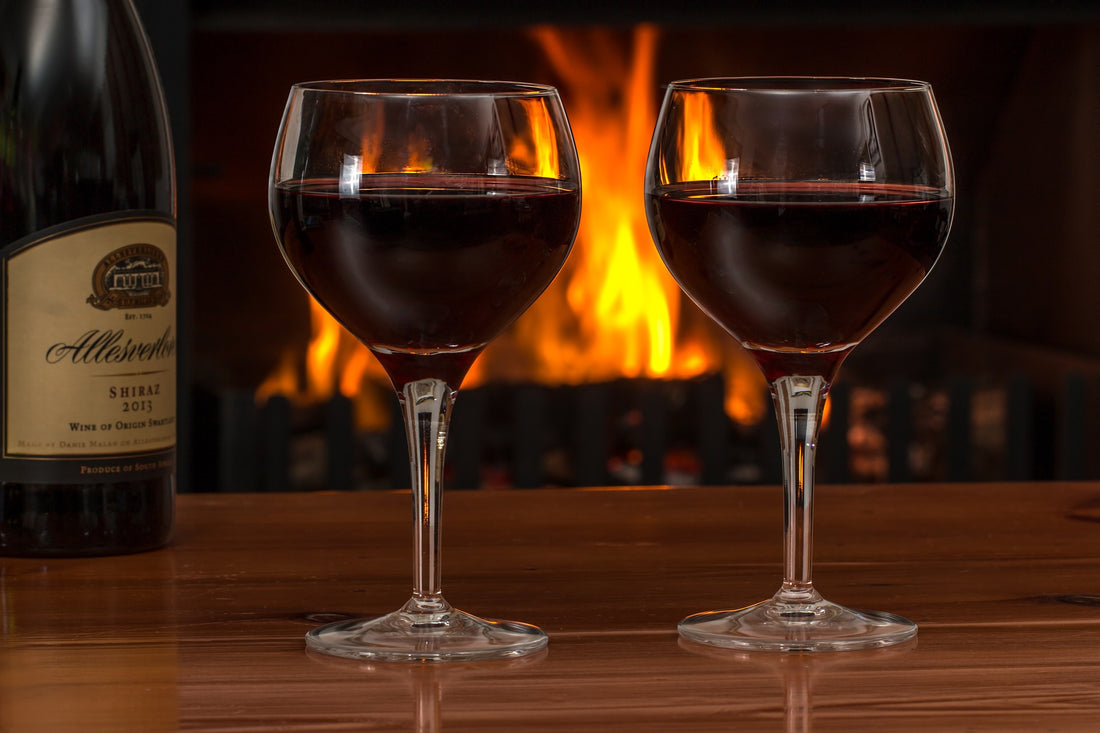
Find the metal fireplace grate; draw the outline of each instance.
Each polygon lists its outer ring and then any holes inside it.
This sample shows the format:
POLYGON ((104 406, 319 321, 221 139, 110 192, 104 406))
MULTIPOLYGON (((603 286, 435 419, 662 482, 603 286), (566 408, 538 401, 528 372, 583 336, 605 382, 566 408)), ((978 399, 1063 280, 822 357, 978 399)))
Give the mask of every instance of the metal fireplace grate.
MULTIPOLYGON (((753 426, 734 425, 725 414, 723 383, 716 377, 689 381, 628 380, 579 386, 498 385, 466 390, 459 397, 452 424, 447 483, 449 489, 523 488, 566 486, 775 483, 780 481, 777 432, 772 416, 753 426)), ((830 397, 830 410, 818 449, 818 474, 820 483, 1063 479, 1093 478, 1098 468, 1087 447, 1093 439, 1087 421, 1095 391, 1085 377, 1069 376, 1052 400, 1040 395, 1025 377, 1015 376, 993 385, 960 376, 936 389, 903 380, 874 388, 837 384, 830 397)), ((410 480, 404 434, 394 401, 389 430, 366 433, 356 430, 352 402, 342 395, 304 409, 279 396, 258 405, 251 393, 234 391, 217 397, 217 491, 367 490, 407 488, 410 480)))

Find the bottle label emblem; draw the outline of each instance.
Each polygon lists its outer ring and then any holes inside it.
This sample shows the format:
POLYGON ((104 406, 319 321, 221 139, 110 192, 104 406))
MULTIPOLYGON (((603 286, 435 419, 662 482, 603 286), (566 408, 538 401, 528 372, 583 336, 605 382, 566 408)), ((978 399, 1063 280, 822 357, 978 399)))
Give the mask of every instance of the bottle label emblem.
POLYGON ((98 263, 93 274, 93 294, 86 299, 90 305, 101 310, 143 308, 167 305, 172 296, 169 290, 169 269, 168 258, 160 248, 148 243, 135 243, 112 251, 98 263))

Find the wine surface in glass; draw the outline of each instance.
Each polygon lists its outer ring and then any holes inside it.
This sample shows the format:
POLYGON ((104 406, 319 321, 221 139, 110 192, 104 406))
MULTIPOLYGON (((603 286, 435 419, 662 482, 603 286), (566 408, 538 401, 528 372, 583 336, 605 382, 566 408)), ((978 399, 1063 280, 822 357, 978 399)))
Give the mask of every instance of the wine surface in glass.
POLYGON ((552 281, 568 254, 577 226, 578 189, 546 178, 421 174, 370 174, 356 180, 316 179, 275 186, 273 208, 274 226, 287 261, 308 291, 337 319, 376 354, 399 390, 405 382, 438 377, 455 387, 484 346, 523 312, 552 281))
POLYGON ((741 182, 734 193, 716 193, 716 184, 709 181, 668 186, 647 197, 655 242, 671 273, 692 299, 711 317, 751 350, 770 379, 796 367, 823 370, 831 360, 820 357, 832 353, 838 361, 901 304, 923 279, 943 249, 951 219, 952 199, 915 186, 818 182, 741 182))

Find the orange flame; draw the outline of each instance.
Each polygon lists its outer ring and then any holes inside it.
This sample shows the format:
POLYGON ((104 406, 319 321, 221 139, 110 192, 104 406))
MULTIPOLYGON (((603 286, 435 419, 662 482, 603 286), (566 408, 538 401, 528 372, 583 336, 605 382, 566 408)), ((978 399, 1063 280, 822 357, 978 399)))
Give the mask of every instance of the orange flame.
MULTIPOLYGON (((402 168, 402 172, 414 173, 431 171, 434 167, 431 155, 429 140, 421 128, 413 131, 408 142, 407 157, 405 164, 402 168)), ((378 166, 368 168, 364 167, 363 172, 368 173, 376 171, 378 166)))
MULTIPOLYGON (((488 347, 462 385, 467 388, 489 381, 534 381, 547 384, 574 384, 630 377, 686 379, 722 370, 726 385, 726 411, 739 425, 759 422, 769 408, 761 374, 749 356, 693 306, 685 302, 652 243, 643 207, 644 170, 657 109, 655 68, 658 33, 654 26, 637 26, 625 53, 615 31, 538 28, 531 31, 557 76, 579 152, 584 194, 583 212, 575 250, 558 278, 522 318, 488 347)), ((378 398, 378 386, 388 382, 372 355, 313 304, 314 333, 308 358, 307 399, 324 399, 336 390, 356 398, 361 427, 389 419, 389 410, 360 404, 378 398)), ((506 153, 509 172, 556 178, 558 153, 548 147, 550 115, 531 109, 529 127, 506 153)), ((687 165, 694 180, 705 180, 720 174, 728 164, 706 141, 696 141, 687 165)), ((257 397, 299 389, 298 380, 274 373, 257 397)), ((376 145, 364 141, 363 170, 370 172, 380 163, 376 145)), ((425 164, 425 152, 410 144, 407 167, 425 164)), ((293 359, 280 370, 294 375, 293 359)), ((700 107, 691 114, 710 114, 700 107)))
MULTIPOLYGON (((652 243, 643 207, 645 165, 657 110, 655 63, 659 34, 653 25, 640 25, 632 32, 630 52, 623 53, 614 30, 568 31, 543 26, 532 31, 559 79, 580 157, 585 205, 574 253, 556 282, 504 338, 492 345, 481 363, 478 378, 517 378, 489 357, 496 351, 529 354, 524 361, 527 377, 550 383, 574 383, 632 377, 685 379, 724 369, 728 414, 740 424, 756 424, 769 408, 758 369, 744 351, 692 306, 681 308, 683 297, 652 243)), ((693 157, 696 167, 726 168, 720 146, 713 143, 697 143, 693 157)), ((700 108, 692 114, 709 115, 709 110, 700 108)))
POLYGON ((556 283, 516 326, 510 336, 534 351, 537 379, 553 383, 573 383, 629 377, 685 377, 703 373, 707 365, 695 362, 689 374, 674 359, 680 294, 652 245, 641 204, 646 151, 655 114, 652 90, 657 33, 652 26, 641 26, 634 35, 636 50, 631 60, 619 56, 612 34, 598 31, 574 36, 545 26, 532 31, 563 84, 580 159, 585 201, 575 252, 556 283))
POLYGON ((554 179, 559 177, 559 157, 558 138, 555 134, 552 115, 546 105, 546 100, 539 98, 523 98, 516 101, 525 110, 521 117, 531 127, 512 138, 512 143, 508 153, 507 165, 509 173, 554 179))
MULTIPOLYGON (((673 363, 675 331, 679 316, 680 293, 652 244, 642 205, 646 156, 656 115, 653 84, 658 32, 653 25, 638 26, 634 34, 634 56, 626 69, 620 68, 617 77, 603 82, 619 85, 626 79, 626 104, 607 110, 605 95, 594 104, 577 104, 578 144, 582 151, 582 175, 588 189, 607 192, 593 197, 581 225, 580 239, 588 245, 580 250, 586 278, 576 277, 569 285, 569 301, 575 313, 584 314, 587 302, 594 304, 594 321, 589 328, 593 344, 601 344, 604 359, 614 352, 621 355, 620 369, 624 376, 689 377, 703 372, 680 371, 685 366, 673 363), (619 125, 606 124, 617 117, 619 125)), ((551 57, 558 65, 569 90, 574 91, 587 81, 558 53, 551 57)))
POLYGON ((390 400, 387 377, 374 357, 315 301, 310 298, 311 336, 303 363, 297 350, 288 351, 265 381, 256 389, 255 400, 261 404, 274 395, 288 395, 298 404, 309 405, 326 400, 338 393, 354 399, 356 425, 363 431, 380 431, 388 426, 391 415, 389 408, 390 400))
MULTIPOLYGON (((727 170, 724 146, 715 136, 689 135, 687 131, 689 126, 685 121, 694 120, 704 120, 712 115, 710 100, 703 95, 691 95, 681 97, 684 108, 684 126, 679 132, 681 142, 679 146, 684 153, 677 179, 685 181, 702 181, 725 177, 727 170)), ((690 126, 695 130, 710 129, 709 125, 698 124, 690 126)))

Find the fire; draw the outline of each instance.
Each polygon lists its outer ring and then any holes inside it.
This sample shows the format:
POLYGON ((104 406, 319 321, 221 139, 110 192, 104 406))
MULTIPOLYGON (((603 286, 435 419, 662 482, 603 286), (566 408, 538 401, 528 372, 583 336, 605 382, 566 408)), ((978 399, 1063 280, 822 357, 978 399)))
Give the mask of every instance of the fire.
MULTIPOLYGON (((555 283, 503 339, 492 345, 476 366, 475 380, 533 377, 541 382, 573 384, 629 377, 686 379, 723 370, 727 387, 726 411, 740 424, 758 423, 767 408, 762 378, 749 357, 692 306, 682 308, 683 296, 653 246, 643 208, 644 172, 658 105, 655 68, 659 35, 654 25, 640 25, 632 33, 630 49, 623 53, 614 30, 564 30, 543 26, 532 31, 559 80, 579 153, 584 191, 584 207, 574 254, 555 283), (492 356, 496 352, 535 354, 528 376, 512 374, 492 356)), ((697 150, 698 165, 710 165, 716 160, 717 145, 697 150)), ((695 114, 710 114, 701 108, 695 114)))
MULTIPOLYGON (((724 152, 724 148, 717 139, 700 135, 692 136, 687 135, 686 128, 680 130, 680 148, 683 152, 683 159, 676 180, 693 181, 705 181, 717 178, 727 178, 730 171, 736 172, 736 160, 726 162, 724 152)), ((684 105, 684 120, 705 119, 712 115, 710 100, 702 95, 692 95, 681 98, 684 105)), ((699 129, 705 129, 704 126, 695 126, 699 129)))
MULTIPOLYGON (((644 24, 632 32, 629 49, 621 49, 621 36, 610 30, 567 30, 543 27, 530 31, 552 68, 568 112, 580 158, 584 200, 581 224, 573 253, 557 279, 528 312, 486 349, 463 384, 465 388, 491 381, 532 381, 547 384, 574 384, 629 378, 686 379, 722 371, 726 381, 726 411, 739 425, 759 423, 768 408, 762 376, 747 354, 682 296, 651 241, 643 207, 644 171, 658 104, 655 68, 659 31, 644 24)), ((336 391, 355 397, 362 427, 390 419, 385 405, 372 406, 386 377, 369 353, 313 303, 313 332, 305 378, 299 378, 292 358, 261 388, 258 399, 277 392, 322 400, 336 391)), ((557 176, 555 154, 544 145, 549 133, 536 122, 547 117, 533 114, 536 123, 508 154, 509 169, 531 175, 557 176)), ((701 141, 688 164, 710 172, 698 178, 712 179, 715 164, 724 172, 734 161, 722 161, 701 141)), ((370 170, 378 161, 377 151, 365 140, 361 169, 370 170)), ((425 164, 425 156, 412 144, 409 170, 425 164)))
POLYGON ((526 134, 515 137, 512 146, 508 152, 508 165, 512 172, 524 175, 548 178, 557 178, 559 174, 558 161, 559 157, 558 140, 553 131, 553 121, 544 99, 538 98, 517 100, 519 104, 526 108, 526 119, 530 121, 531 127, 526 134))
POLYGON ((304 365, 297 350, 287 352, 278 365, 256 391, 255 398, 261 404, 273 395, 287 395, 300 404, 314 404, 328 399, 337 393, 354 398, 356 424, 364 431, 377 431, 386 428, 390 419, 388 390, 384 387, 386 376, 372 355, 314 300, 310 299, 311 338, 306 350, 304 365))
POLYGON ((615 53, 616 40, 611 32, 568 33, 546 27, 532 31, 560 80, 579 153, 584 191, 584 206, 576 249, 562 276, 522 322, 515 336, 531 343, 540 355, 539 378, 549 382, 572 383, 630 377, 689 377, 704 373, 711 364, 695 361, 688 370, 674 359, 680 292, 653 248, 641 203, 647 149, 656 113, 653 85, 657 32, 652 26, 640 26, 635 33, 632 59, 615 53), (572 323, 561 323, 563 312, 572 323), (548 328, 555 337, 546 339, 548 328))

